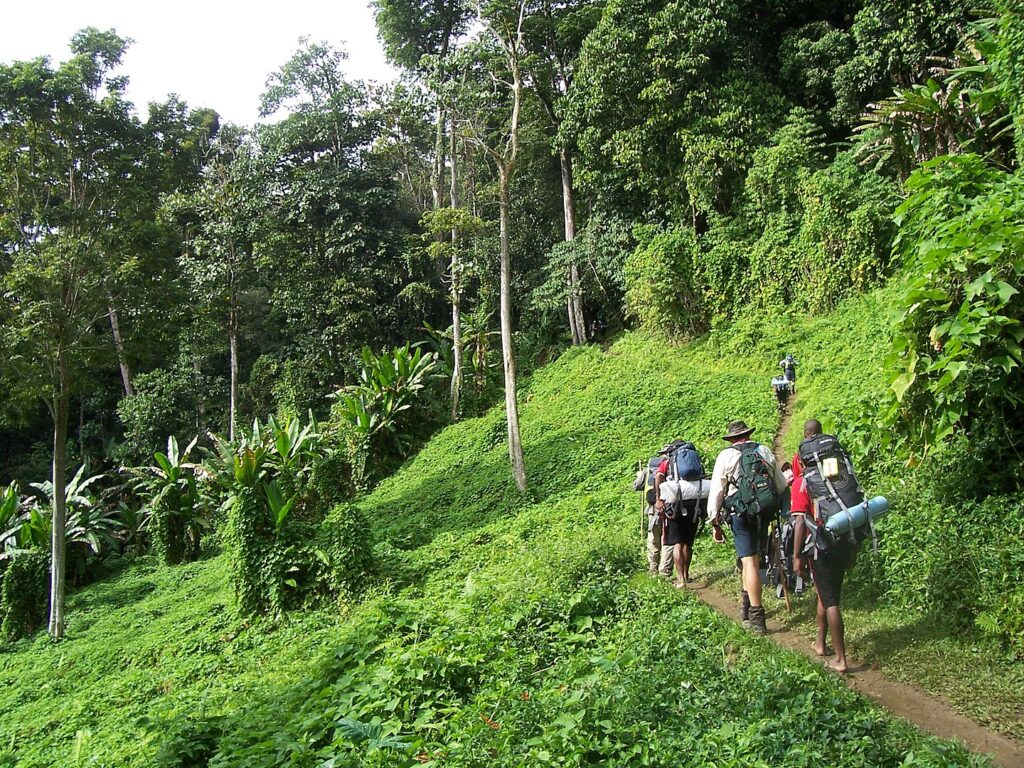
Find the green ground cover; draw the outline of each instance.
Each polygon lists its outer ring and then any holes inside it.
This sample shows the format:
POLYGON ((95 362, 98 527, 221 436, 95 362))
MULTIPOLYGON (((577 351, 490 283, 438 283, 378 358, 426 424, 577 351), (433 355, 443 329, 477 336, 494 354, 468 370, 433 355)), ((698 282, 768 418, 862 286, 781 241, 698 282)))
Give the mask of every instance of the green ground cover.
POLYGON ((225 561, 218 557, 171 569, 141 561, 70 597, 68 641, 53 646, 42 635, 9 646, 0 658, 0 766, 298 766, 669 765, 985 765, 960 747, 928 737, 855 695, 834 675, 764 639, 754 638, 698 601, 642 574, 639 505, 630 488, 634 463, 672 436, 685 435, 711 456, 726 421, 741 416, 770 436, 778 419, 766 384, 778 358, 754 323, 685 347, 669 347, 639 333, 626 336, 607 348, 575 349, 537 373, 523 391, 522 416, 530 492, 518 498, 509 476, 501 411, 447 428, 362 503, 377 540, 383 582, 362 602, 332 610, 290 614, 279 623, 235 619, 225 561))
MULTIPOLYGON (((984 469, 971 481, 972 467, 955 466, 940 455, 911 468, 904 457, 887 457, 879 439, 886 429, 876 404, 885 389, 884 361, 895 288, 854 299, 829 316, 767 325, 761 345, 793 352, 801 362, 791 425, 782 442, 786 457, 795 454, 806 418, 818 418, 853 450, 860 452, 862 482, 870 495, 882 494, 892 501, 893 513, 879 523, 880 551, 864 547, 845 590, 844 607, 850 653, 864 662, 877 665, 889 676, 946 698, 956 710, 999 732, 1020 739, 1024 738, 1024 668, 1019 653, 1020 636, 1016 624, 999 619, 990 633, 980 627, 1014 589, 1001 574, 1021 573, 1019 546, 1021 534, 1019 500, 997 497, 971 501, 967 492, 948 493, 946 485, 982 483, 984 469), (1015 556, 1017 565, 999 564, 1015 556)), ((730 548, 712 547, 698 542, 697 558, 710 558, 712 566, 703 572, 730 595, 738 590, 730 548)), ((781 603, 768 598, 770 616, 810 636, 814 634, 813 595, 808 594, 788 616, 781 603)))

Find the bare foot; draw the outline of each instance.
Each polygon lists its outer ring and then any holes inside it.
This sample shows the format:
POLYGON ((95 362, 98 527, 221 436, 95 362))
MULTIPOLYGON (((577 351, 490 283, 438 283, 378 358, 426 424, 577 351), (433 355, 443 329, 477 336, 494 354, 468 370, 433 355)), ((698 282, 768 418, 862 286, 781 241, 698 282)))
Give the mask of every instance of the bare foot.
POLYGON ((677 580, 675 583, 675 587, 678 589, 684 589, 686 586, 686 582, 683 580, 677 580))
POLYGON ((831 650, 824 645, 819 645, 816 641, 812 643, 812 648, 817 656, 821 657, 825 657, 831 654, 831 650))
POLYGON ((837 658, 829 663, 829 666, 835 671, 840 674, 846 674, 848 671, 848 666, 846 660, 844 659, 841 660, 837 658))

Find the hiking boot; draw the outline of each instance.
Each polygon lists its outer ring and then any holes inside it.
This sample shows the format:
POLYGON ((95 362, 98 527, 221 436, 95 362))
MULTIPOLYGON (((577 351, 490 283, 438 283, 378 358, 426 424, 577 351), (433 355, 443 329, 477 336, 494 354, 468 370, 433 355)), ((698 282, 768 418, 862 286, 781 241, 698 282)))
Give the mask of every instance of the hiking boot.
POLYGON ((767 634, 767 630, 765 616, 765 611, 763 606, 751 606, 749 610, 749 619, 747 623, 747 627, 754 635, 763 636, 767 634))
POLYGON ((746 622, 748 622, 749 617, 749 613, 751 606, 748 594, 744 591, 741 592, 740 607, 740 620, 746 627, 746 622))

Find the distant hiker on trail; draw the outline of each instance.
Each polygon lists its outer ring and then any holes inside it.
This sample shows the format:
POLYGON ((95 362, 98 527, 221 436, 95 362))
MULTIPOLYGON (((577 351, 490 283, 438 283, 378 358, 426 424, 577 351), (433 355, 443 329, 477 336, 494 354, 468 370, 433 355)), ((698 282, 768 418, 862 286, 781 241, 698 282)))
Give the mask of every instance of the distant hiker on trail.
POLYGON ((828 513, 823 507, 851 506, 863 499, 845 452, 834 437, 822 434, 822 426, 818 420, 810 419, 804 425, 804 438, 794 459, 795 480, 792 490, 791 512, 794 522, 794 538, 797 543, 793 557, 793 567, 798 574, 803 570, 803 553, 810 551, 809 561, 818 595, 817 616, 817 637, 812 646, 819 657, 827 657, 826 632, 831 634, 835 655, 831 665, 837 672, 844 673, 848 670, 846 655, 844 625, 840 609, 841 590, 846 571, 853 564, 858 546, 853 536, 830 537, 827 546, 821 541, 805 545, 810 527, 805 517, 810 515, 815 527, 824 525, 828 513))
POLYGON ((749 439, 755 430, 742 421, 732 421, 723 439, 731 444, 718 455, 713 469, 708 506, 708 517, 715 529, 715 540, 721 540, 721 520, 727 519, 731 528, 737 557, 741 560, 743 588, 741 594, 740 615, 745 627, 760 635, 766 634, 765 613, 762 603, 762 586, 760 574, 761 554, 767 550, 768 525, 779 510, 780 496, 787 484, 770 449, 749 439))
POLYGON ((781 515, 785 518, 789 517, 791 509, 791 495, 792 485, 795 479, 793 465, 789 462, 785 462, 781 465, 780 470, 787 483, 787 487, 783 491, 780 496, 780 509, 781 515))
POLYGON ((795 384, 796 380, 796 369, 798 362, 792 354, 788 354, 779 362, 779 366, 783 369, 785 379, 792 384, 795 384))
POLYGON ((792 384, 783 374, 772 378, 771 384, 777 403, 780 413, 785 411, 788 399, 791 393, 792 384))

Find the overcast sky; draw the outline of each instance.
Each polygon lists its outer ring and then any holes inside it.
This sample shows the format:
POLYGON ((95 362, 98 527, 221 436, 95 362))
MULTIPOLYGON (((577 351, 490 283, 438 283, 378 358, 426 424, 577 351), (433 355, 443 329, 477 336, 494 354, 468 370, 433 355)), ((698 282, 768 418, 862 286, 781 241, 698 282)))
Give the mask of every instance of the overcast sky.
POLYGON ((114 28, 120 36, 133 39, 120 72, 131 78, 128 93, 144 118, 148 102, 164 100, 169 93, 178 93, 190 106, 215 108, 225 120, 251 126, 258 118, 258 101, 268 74, 281 66, 298 47, 298 38, 303 35, 344 48, 350 54, 346 66, 350 77, 382 81, 395 76, 383 57, 368 0, 290 0, 273 4, 274 11, 264 10, 263 3, 187 0, 170 3, 127 0, 22 0, 5 4, 0 30, 0 61, 7 62, 49 55, 55 62, 69 57, 68 43, 74 32, 83 27, 114 28))

